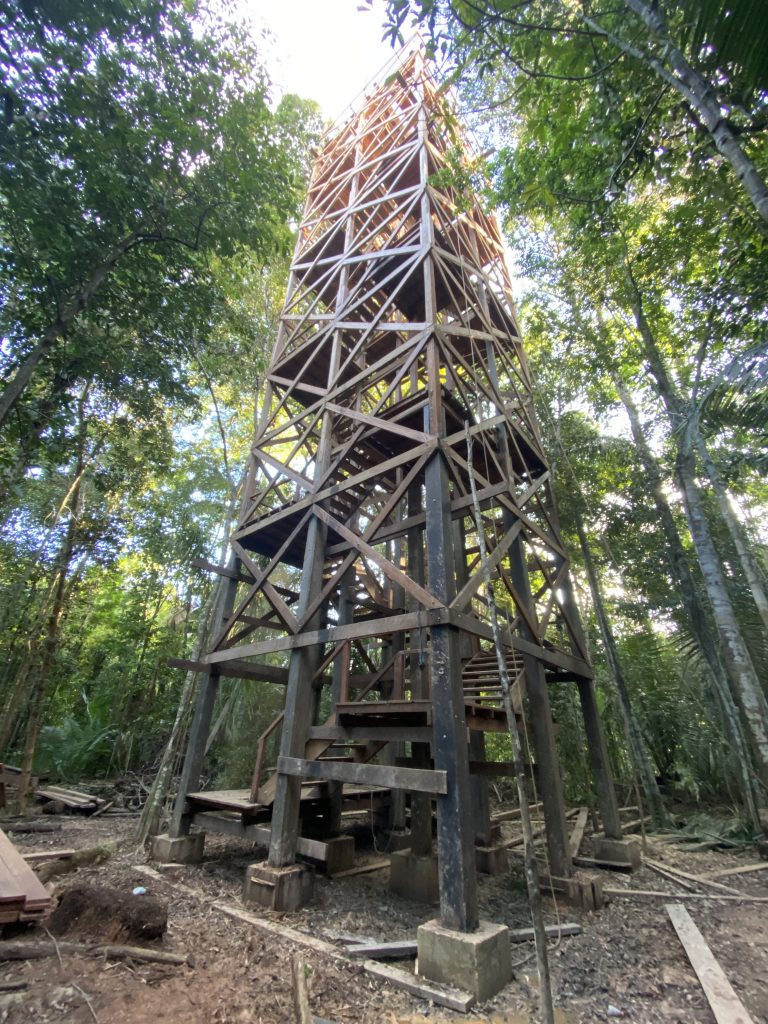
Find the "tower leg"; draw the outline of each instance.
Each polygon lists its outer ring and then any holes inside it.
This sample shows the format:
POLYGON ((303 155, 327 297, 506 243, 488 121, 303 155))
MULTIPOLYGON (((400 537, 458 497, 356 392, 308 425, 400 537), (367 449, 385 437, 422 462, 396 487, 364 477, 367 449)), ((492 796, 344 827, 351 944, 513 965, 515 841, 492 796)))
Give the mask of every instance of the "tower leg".
MULTIPOLYGON (((468 750, 458 630, 448 624, 430 627, 430 677, 433 714, 433 754, 435 769, 447 772, 448 793, 437 797, 437 837, 440 891, 441 920, 445 927, 467 932, 476 930, 478 923, 477 890, 474 851, 474 823, 472 819, 469 786, 468 750)), ((450 503, 447 472, 442 456, 438 453, 429 461, 425 476, 426 547, 428 579, 432 592, 448 605, 454 592, 450 503)))
POLYGON ((206 672, 201 682, 180 780, 178 792, 169 828, 169 834, 173 839, 189 833, 191 823, 186 794, 196 789, 199 783, 204 758, 206 742, 210 731, 211 720, 220 678, 212 672, 206 672))
POLYGON ((622 839, 622 832, 616 796, 611 774, 606 744, 597 706, 594 684, 592 680, 583 679, 578 682, 579 695, 593 774, 595 779, 599 809, 606 839, 622 839))
MULTIPOLYGON (((297 648, 292 652, 289 669, 280 752, 281 756, 303 758, 314 705, 308 691, 309 683, 319 663, 320 647, 297 648)), ((295 862, 298 838, 301 791, 301 778, 278 773, 276 785, 268 863, 272 868, 282 868, 295 862)), ((309 524, 305 553, 302 589, 297 612, 300 617, 321 587, 324 558, 326 527, 316 517, 309 524)), ((319 612, 314 618, 319 621, 319 612)))
MULTIPOLYGON (((529 709, 529 722, 538 771, 538 783, 543 803, 549 859, 552 875, 567 879, 573 872, 559 764, 548 692, 542 663, 532 655, 523 654, 523 660, 526 677, 529 709)), ((519 598, 529 609, 534 610, 523 545, 519 537, 510 546, 509 559, 513 583, 519 598)), ((538 638, 529 635, 528 639, 538 643, 538 638)))

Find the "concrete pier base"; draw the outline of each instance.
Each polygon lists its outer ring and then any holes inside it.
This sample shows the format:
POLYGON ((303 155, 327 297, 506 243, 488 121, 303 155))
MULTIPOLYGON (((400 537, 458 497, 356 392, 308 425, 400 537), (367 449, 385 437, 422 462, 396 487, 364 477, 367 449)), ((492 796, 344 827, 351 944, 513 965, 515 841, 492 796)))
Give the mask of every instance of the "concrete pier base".
POLYGON ((436 919, 420 926, 417 932, 417 946, 418 950, 417 973, 427 979, 454 986, 470 992, 481 1002, 492 998, 511 980, 512 976, 509 930, 505 925, 481 921, 476 931, 467 933, 446 928, 436 919))
POLYGON ((298 910, 308 902, 312 895, 314 883, 314 871, 304 864, 295 864, 282 867, 272 867, 266 861, 250 865, 246 870, 243 892, 243 901, 255 903, 267 909, 291 912, 298 910))
POLYGON ((186 864, 197 863, 202 860, 205 838, 205 831, 195 831, 183 836, 172 837, 167 834, 162 834, 152 837, 150 845, 150 859, 163 863, 186 864))
POLYGON ((628 869, 633 872, 639 870, 641 866, 641 851, 639 842, 635 839, 622 839, 594 838, 593 843, 593 857, 597 865, 604 867, 610 867, 614 866, 624 870, 628 869))
POLYGON ((436 856, 416 856, 409 849, 392 853, 390 860, 389 890, 414 902, 434 903, 439 900, 438 864, 436 856))

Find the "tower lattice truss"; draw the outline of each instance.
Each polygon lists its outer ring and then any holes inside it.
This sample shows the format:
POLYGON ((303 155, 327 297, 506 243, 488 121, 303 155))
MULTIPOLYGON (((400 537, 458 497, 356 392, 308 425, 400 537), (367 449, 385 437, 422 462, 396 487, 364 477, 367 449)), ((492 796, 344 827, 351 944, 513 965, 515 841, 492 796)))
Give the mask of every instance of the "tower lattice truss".
POLYGON ((289 865, 297 855, 303 780, 370 784, 407 793, 414 850, 428 851, 433 841, 431 806, 436 803, 441 910, 446 925, 470 930, 476 923, 475 846, 493 842, 489 825, 478 818, 487 777, 511 773, 511 767, 486 760, 484 734, 508 730, 485 589, 469 474, 471 461, 518 726, 526 714, 537 788, 544 802, 551 869, 567 877, 571 864, 548 691, 553 684, 578 684, 608 835, 616 811, 594 701, 592 673, 573 597, 544 453, 497 223, 451 174, 462 148, 446 101, 417 52, 367 98, 361 110, 333 134, 317 156, 291 271, 239 521, 232 537, 230 604, 206 659, 210 673, 281 680, 287 689, 276 774, 266 775, 262 743, 250 800, 271 810, 270 865, 289 865))

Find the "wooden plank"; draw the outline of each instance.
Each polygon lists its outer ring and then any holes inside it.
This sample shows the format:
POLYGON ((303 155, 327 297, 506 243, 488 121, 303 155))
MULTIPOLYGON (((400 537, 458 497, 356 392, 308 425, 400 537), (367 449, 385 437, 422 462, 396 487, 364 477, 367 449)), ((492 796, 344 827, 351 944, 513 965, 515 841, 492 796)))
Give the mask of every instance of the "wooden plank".
POLYGON ((360 865, 344 871, 333 874, 334 881, 336 879, 369 873, 390 867, 390 859, 387 857, 378 860, 372 861, 366 864, 360 865))
POLYGON ((752 896, 748 894, 735 895, 712 893, 695 893, 673 894, 663 891, 655 890, 644 890, 603 887, 603 893, 607 895, 647 898, 664 898, 668 899, 673 895, 675 899, 682 899, 689 900, 693 899, 710 900, 729 902, 758 903, 768 903, 768 897, 760 896, 752 896))
POLYGON ((728 979, 687 910, 682 904, 667 904, 665 908, 702 987, 718 1024, 755 1024, 731 985, 728 979))
POLYGON ((364 962, 363 967, 367 973, 396 987, 419 997, 465 1014, 476 1002, 474 995, 426 981, 413 974, 394 967, 371 960, 364 962))
POLYGON ((64 849, 60 850, 55 850, 23 853, 23 859, 29 864, 45 862, 45 861, 70 859, 75 853, 75 849, 64 849))
MULTIPOLYGON (((517 819, 521 816, 521 809, 518 807, 509 810, 498 812, 492 815, 491 819, 493 823, 500 823, 517 819)), ((533 811, 541 807, 541 803, 537 803, 530 805, 529 810, 533 811)))
POLYGON ((588 816, 588 807, 582 807, 579 810, 575 824, 570 835, 569 841, 571 856, 573 857, 577 856, 580 848, 587 822, 588 816))
POLYGON ((646 857, 645 856, 644 861, 650 867, 663 870, 669 872, 683 883, 690 882, 700 885, 704 885, 722 892, 734 895, 740 895, 739 891, 731 887, 710 880, 700 879, 695 875, 682 870, 656 861, 646 857))
POLYGON ((19 911, 28 911, 44 910, 49 907, 51 899, 50 894, 3 831, 0 829, 0 902, 8 913, 12 907, 18 907, 19 911))
MULTIPOLYGON (((214 909, 230 917, 250 925, 258 930, 291 942, 299 946, 349 964, 348 957, 336 947, 329 943, 297 930, 268 919, 256 916, 240 909, 220 902, 212 904, 214 909)), ((199 900, 202 894, 196 894, 199 900)))
POLYGON ((768 869, 768 860, 762 862, 728 868, 695 876, 701 881, 738 874, 744 874, 768 869))
POLYGON ((354 958, 369 958, 375 960, 382 960, 393 959, 398 960, 415 958, 417 954, 417 940, 402 940, 400 941, 388 941, 371 943, 367 942, 357 943, 348 947, 348 955, 354 958))
POLYGON ((405 631, 426 628, 437 623, 451 621, 447 609, 441 608, 389 616, 306 632, 301 634, 244 645, 210 653, 202 659, 208 666, 248 656, 256 656, 349 639, 360 639, 372 636, 379 637, 405 631))
POLYGON ((312 761, 282 756, 278 758, 277 771, 282 774, 322 780, 333 780, 351 783, 357 783, 436 794, 447 794, 447 772, 421 769, 400 768, 384 765, 312 761))
MULTIPOLYGON (((545 926, 545 931, 548 938, 556 938, 579 935, 583 932, 580 924, 569 922, 558 925, 545 926)), ((509 935, 511 943, 519 943, 533 941, 535 937, 533 928, 511 929, 509 935)))

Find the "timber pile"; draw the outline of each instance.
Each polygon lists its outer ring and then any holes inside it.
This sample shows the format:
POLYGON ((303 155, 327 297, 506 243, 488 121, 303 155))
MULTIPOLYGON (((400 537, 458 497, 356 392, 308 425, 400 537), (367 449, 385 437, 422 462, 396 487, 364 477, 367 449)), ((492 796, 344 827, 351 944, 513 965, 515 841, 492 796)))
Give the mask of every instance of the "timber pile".
POLYGON ((0 924, 36 920, 45 916, 50 908, 51 896, 4 832, 0 829, 0 924))
POLYGON ((63 805, 63 809, 75 810, 81 812, 92 813, 105 805, 105 800, 90 794, 58 786, 38 787, 35 791, 36 799, 51 802, 55 805, 63 805))

